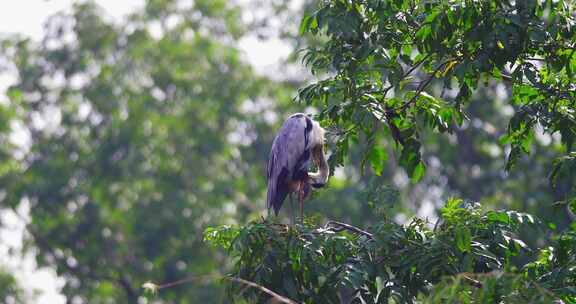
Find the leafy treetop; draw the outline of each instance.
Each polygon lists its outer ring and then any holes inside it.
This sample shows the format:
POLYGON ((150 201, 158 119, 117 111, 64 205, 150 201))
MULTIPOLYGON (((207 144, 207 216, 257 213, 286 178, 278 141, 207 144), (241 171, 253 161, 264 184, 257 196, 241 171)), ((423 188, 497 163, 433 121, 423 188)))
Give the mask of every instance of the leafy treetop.
MULTIPOLYGON (((510 211, 482 211, 478 204, 468 204, 452 198, 441 211, 441 218, 433 229, 425 221, 415 218, 406 225, 399 225, 385 219, 367 231, 342 223, 332 221, 321 227, 311 224, 303 226, 288 226, 264 221, 254 222, 242 228, 226 226, 205 230, 205 240, 227 249, 235 262, 235 268, 229 276, 256 283, 300 303, 410 303, 517 303, 524 301, 531 303, 549 303, 555 300, 574 301, 576 278, 576 235, 573 228, 557 238, 551 247, 541 249, 531 248, 515 235, 525 226, 536 228, 540 225, 531 215, 510 211), (521 256, 528 256, 535 262, 526 263, 521 256)), ((270 296, 257 289, 248 290, 243 285, 229 284, 230 299, 244 298, 252 302, 264 303, 270 296)))
MULTIPOLYGON (((415 1, 411 0, 381 1, 364 0, 359 1, 327 0, 321 2, 319 9, 302 20, 301 31, 326 36, 327 42, 319 46, 307 49, 303 59, 314 73, 325 75, 322 79, 300 90, 298 98, 303 101, 320 105, 323 122, 341 128, 338 152, 332 160, 333 165, 342 163, 351 140, 363 135, 368 139, 369 147, 366 157, 378 172, 384 151, 374 139, 381 133, 387 133, 402 147, 399 162, 416 182, 424 175, 425 167, 420 152, 422 128, 430 128, 440 132, 451 132, 466 119, 465 106, 481 82, 496 81, 504 83, 513 93, 512 103, 517 111, 509 123, 507 134, 502 138, 502 143, 512 145, 506 168, 510 169, 522 153, 528 153, 536 125, 541 125, 548 134, 559 132, 567 152, 572 150, 576 135, 576 89, 575 84, 576 59, 575 22, 574 11, 576 4, 572 1, 514 1, 500 0, 478 1, 415 1)), ((575 162, 573 153, 558 163, 575 162)))

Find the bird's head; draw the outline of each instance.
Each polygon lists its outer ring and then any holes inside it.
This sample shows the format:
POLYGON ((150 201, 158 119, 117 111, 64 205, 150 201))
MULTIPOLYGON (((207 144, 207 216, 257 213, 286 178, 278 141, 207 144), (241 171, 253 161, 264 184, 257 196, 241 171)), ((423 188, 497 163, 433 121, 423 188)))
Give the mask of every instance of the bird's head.
POLYGON ((312 123, 313 125, 311 134, 312 142, 312 157, 314 164, 318 167, 318 172, 310 174, 309 175, 311 179, 310 183, 312 187, 317 188, 321 188, 327 183, 329 174, 329 167, 324 153, 325 131, 319 124, 318 122, 313 120, 312 123))
POLYGON ((325 139, 325 129, 323 129, 317 121, 313 120, 312 121, 312 130, 311 134, 313 147, 314 146, 324 145, 325 139))

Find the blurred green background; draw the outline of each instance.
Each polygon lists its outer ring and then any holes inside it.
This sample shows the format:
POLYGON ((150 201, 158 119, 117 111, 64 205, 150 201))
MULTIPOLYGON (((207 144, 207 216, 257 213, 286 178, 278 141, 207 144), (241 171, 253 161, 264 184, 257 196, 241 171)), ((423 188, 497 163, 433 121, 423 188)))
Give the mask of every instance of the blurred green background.
MULTIPOLYGON (((316 112, 293 101, 297 89, 313 79, 298 60, 298 49, 321 42, 297 33, 302 12, 314 9, 314 1, 264 0, 197 0, 193 1, 149 0, 124 20, 113 19, 95 2, 79 1, 71 8, 48 19, 42 39, 31 39, 22 35, 2 34, 0 44, 0 69, 16 79, 5 91, 0 101, 0 207, 4 213, 16 213, 26 223, 23 247, 11 251, 13 256, 32 256, 40 267, 51 267, 65 283, 61 291, 68 303, 150 303, 143 296, 143 282, 168 283, 191 277, 193 282, 162 290, 160 303, 226 303, 218 276, 230 266, 224 254, 202 242, 205 227, 222 224, 244 224, 265 215, 265 167, 274 132, 291 112, 316 112), (259 65, 257 46, 250 55, 240 46, 247 41, 272 42, 279 49, 291 49, 291 55, 273 65, 259 65)), ((384 215, 401 223, 415 215, 435 220, 436 211, 448 197, 457 196, 469 201, 480 201, 486 209, 510 208, 535 214, 552 227, 562 228, 569 222, 568 213, 552 204, 565 197, 568 185, 552 191, 547 179, 552 159, 562 151, 558 139, 538 132, 531 155, 523 158, 512 172, 504 173, 505 159, 509 148, 498 143, 515 109, 505 103, 510 94, 502 85, 486 83, 466 111, 472 119, 450 137, 431 133, 423 135, 423 151, 428 168, 424 180, 415 186, 395 163, 393 141, 379 138, 389 151, 381 177, 361 168, 362 143, 355 144, 345 167, 336 169, 327 189, 316 192, 306 204, 306 213, 322 220, 328 218, 366 227, 384 215)), ((0 303, 35 303, 38 297, 22 291, 28 282, 14 280, 14 270, 0 268, 0 303)), ((531 230, 526 236, 530 242, 545 243, 547 235, 531 230)))

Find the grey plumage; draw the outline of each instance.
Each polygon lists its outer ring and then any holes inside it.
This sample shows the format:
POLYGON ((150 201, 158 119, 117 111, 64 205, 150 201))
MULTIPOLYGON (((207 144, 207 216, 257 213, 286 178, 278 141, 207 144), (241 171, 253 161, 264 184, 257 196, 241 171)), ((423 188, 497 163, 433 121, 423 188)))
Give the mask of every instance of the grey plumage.
MULTIPOLYGON (((323 180, 319 182, 311 176, 319 176, 317 175, 308 174, 308 170, 315 151, 322 153, 322 148, 317 146, 323 143, 322 133, 323 131, 316 122, 314 122, 304 114, 298 113, 289 117, 278 132, 273 142, 269 157, 267 171, 268 192, 267 193, 267 208, 273 208, 276 216, 289 192, 294 191, 303 190, 303 197, 309 192, 310 184, 317 187, 322 186, 325 181, 327 174, 322 175, 323 180), (298 189, 294 189, 295 185, 300 185, 298 189), (314 127, 321 130, 315 130, 316 133, 313 132, 314 127)), ((325 161, 323 155, 315 157, 319 160, 325 161)))

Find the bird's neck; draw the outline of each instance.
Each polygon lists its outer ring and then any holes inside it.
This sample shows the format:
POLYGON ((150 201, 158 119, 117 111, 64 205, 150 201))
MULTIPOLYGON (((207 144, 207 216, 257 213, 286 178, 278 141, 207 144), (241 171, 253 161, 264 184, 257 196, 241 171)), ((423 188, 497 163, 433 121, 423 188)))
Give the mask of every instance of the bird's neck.
POLYGON ((308 175, 311 180, 311 184, 323 185, 327 183, 328 178, 329 174, 329 168, 328 163, 324 154, 323 145, 316 145, 312 150, 312 154, 314 162, 318 168, 318 171, 309 173, 308 175))

